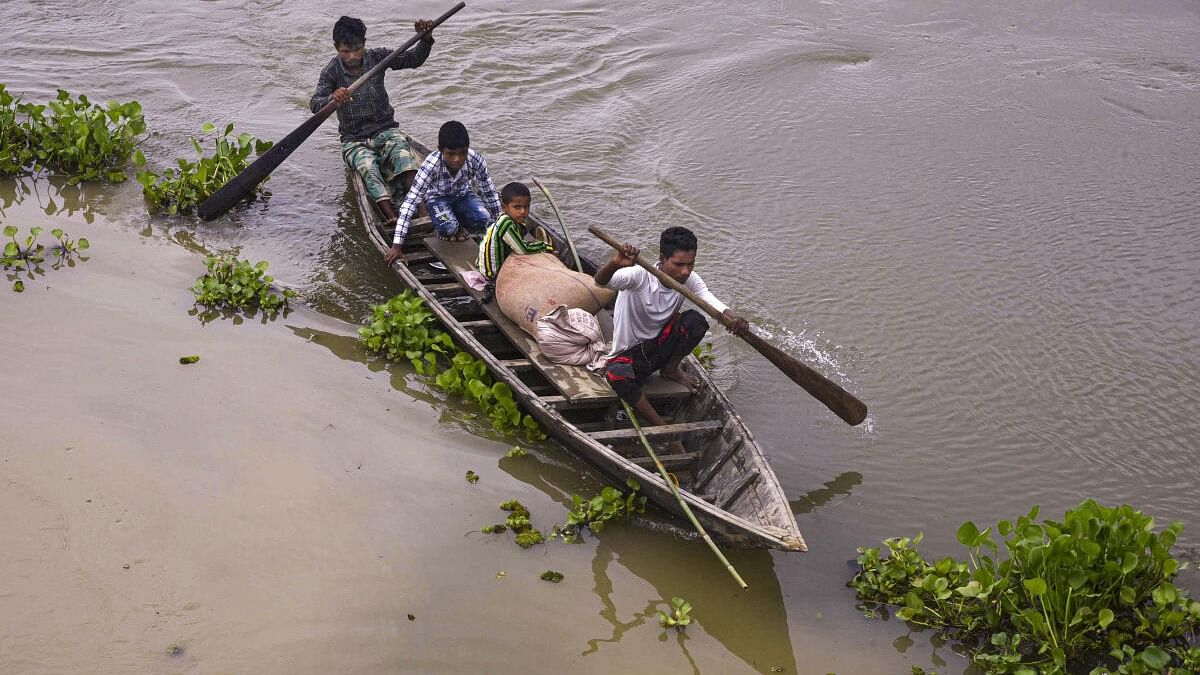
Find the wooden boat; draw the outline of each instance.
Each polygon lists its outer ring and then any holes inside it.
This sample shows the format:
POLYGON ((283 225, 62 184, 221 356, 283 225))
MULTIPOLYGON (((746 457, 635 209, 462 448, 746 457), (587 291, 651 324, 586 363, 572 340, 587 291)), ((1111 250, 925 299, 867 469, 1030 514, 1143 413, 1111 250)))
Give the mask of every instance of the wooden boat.
MULTIPOLYGON (((535 340, 502 314, 496 302, 480 303, 480 294, 462 282, 462 274, 475 268, 477 242, 442 242, 434 234, 428 218, 415 219, 402 246, 410 265, 396 264, 392 268, 404 284, 422 297, 457 343, 487 364, 496 378, 510 385, 518 403, 558 441, 623 487, 626 477, 634 477, 649 500, 661 509, 683 518, 682 509, 646 454, 611 387, 583 367, 555 364, 542 357, 535 340)), ((689 355, 681 366, 701 383, 695 392, 676 382, 655 375, 644 389, 668 425, 642 427, 654 445, 678 439, 689 452, 658 455, 668 470, 678 478, 681 493, 701 523, 719 543, 739 547, 807 551, 786 496, 753 435, 695 358, 689 355)), ((348 170, 367 235, 382 254, 391 247, 392 236, 356 171, 348 170)), ((547 232, 567 267, 573 267, 568 247, 555 228, 531 214, 531 226, 547 232)), ((598 318, 611 336, 611 314, 603 309, 598 318)), ((429 151, 410 138, 414 152, 422 159, 429 151)), ((595 273, 595 263, 583 260, 584 272, 595 273)))

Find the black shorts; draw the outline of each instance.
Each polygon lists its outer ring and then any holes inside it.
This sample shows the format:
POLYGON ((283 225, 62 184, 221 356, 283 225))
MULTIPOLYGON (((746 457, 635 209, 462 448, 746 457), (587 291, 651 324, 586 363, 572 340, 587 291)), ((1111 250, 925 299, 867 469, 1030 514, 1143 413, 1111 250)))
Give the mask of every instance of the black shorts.
POLYGON ((675 357, 684 357, 699 345, 710 326, 704 317, 696 310, 688 310, 672 317, 656 337, 634 345, 611 358, 606 364, 605 378, 621 399, 631 404, 636 403, 642 396, 641 386, 647 379, 675 357))

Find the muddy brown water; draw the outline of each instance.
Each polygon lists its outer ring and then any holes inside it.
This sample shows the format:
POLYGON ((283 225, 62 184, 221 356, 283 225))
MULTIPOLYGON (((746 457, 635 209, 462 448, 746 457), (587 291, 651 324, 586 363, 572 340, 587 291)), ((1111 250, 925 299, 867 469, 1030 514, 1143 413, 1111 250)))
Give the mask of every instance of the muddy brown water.
MULTIPOLYGON (((500 182, 537 176, 550 187, 576 233, 593 223, 647 244, 668 224, 687 224, 701 236, 700 269, 712 288, 787 348, 868 401, 868 423, 849 429, 726 333, 714 334, 717 377, 770 454, 812 552, 736 552, 731 557, 753 589, 739 593, 702 546, 656 518, 608 530, 580 545, 521 550, 503 538, 467 533, 500 517, 499 502, 518 497, 544 529, 564 517, 569 494, 599 489, 595 474, 550 443, 521 460, 501 458, 511 443, 415 378, 366 360, 352 338, 368 307, 399 290, 362 234, 340 165, 333 124, 321 129, 272 176, 270 198, 214 223, 147 215, 136 184, 68 188, 49 180, 0 181, 0 220, 24 227, 55 224, 93 241, 88 261, 30 281, 24 294, 0 290, 0 385, 0 673, 335 672, 905 673, 913 665, 960 673, 966 662, 949 647, 893 621, 864 621, 845 585, 856 546, 923 530, 929 555, 958 553, 952 534, 961 521, 1013 517, 1035 503, 1055 515, 1088 496, 1186 522, 1181 554, 1196 557, 1200 388, 1200 16, 1193 2, 970 5, 939 2, 795 3, 472 3, 443 28, 427 65, 387 76, 402 127, 428 142, 445 119, 464 120, 500 182), (188 287, 202 269, 202 251, 235 247, 303 294, 298 310, 271 323, 196 320, 188 287), (675 594, 694 603, 695 624, 683 636, 662 633, 653 615, 675 594), (547 568, 567 575, 559 586, 536 579, 547 568)), ((98 99, 140 100, 151 132, 144 150, 160 167, 187 153, 186 139, 208 120, 274 139, 300 124, 319 69, 333 54, 326 35, 340 11, 304 3, 7 2, 0 31, 0 80, 25 100, 46 101, 57 86, 98 99)), ((441 4, 357 3, 374 46, 402 41, 412 18, 441 14, 441 4)), ((582 249, 601 256, 604 246, 580 235, 582 249)))

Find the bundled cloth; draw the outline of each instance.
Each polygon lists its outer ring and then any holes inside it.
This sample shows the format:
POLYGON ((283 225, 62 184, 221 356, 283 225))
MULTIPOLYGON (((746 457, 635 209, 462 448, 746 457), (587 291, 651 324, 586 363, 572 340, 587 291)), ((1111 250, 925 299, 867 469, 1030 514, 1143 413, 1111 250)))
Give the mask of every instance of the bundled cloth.
POLYGON ((560 304, 552 311, 537 318, 535 336, 542 354, 552 362, 573 365, 583 365, 592 370, 599 370, 604 366, 607 347, 599 323, 594 315, 581 308, 570 308, 560 304))

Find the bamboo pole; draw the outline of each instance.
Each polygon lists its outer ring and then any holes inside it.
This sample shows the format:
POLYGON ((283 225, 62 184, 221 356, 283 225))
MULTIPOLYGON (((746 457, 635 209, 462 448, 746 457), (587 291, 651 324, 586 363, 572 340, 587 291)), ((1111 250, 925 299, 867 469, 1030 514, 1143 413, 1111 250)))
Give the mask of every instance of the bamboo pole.
POLYGON ((557 206, 553 198, 547 188, 534 176, 532 181, 542 192, 547 199, 555 214, 560 224, 560 227, 567 242, 575 263, 577 271, 582 272, 584 271, 574 243, 557 206))
POLYGON ((628 403, 622 399, 622 403, 642 443, 663 479, 670 488, 685 514, 695 529, 744 591, 750 588, 708 534, 695 516, 686 502, 679 493, 678 489, 654 451, 643 433, 640 425, 634 412, 628 403))

